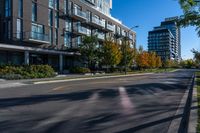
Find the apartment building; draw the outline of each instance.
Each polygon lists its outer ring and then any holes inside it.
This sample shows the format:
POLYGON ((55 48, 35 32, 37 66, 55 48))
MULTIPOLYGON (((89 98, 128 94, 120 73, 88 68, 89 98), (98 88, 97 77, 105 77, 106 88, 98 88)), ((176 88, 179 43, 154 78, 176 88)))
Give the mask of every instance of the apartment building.
POLYGON ((181 52, 180 35, 180 28, 177 26, 176 21, 177 17, 172 17, 170 18, 166 18, 165 21, 161 22, 161 25, 157 27, 154 27, 154 29, 148 33, 148 51, 157 53, 157 55, 161 56, 161 59, 164 60, 168 59, 177 60, 177 61, 181 59, 181 52))
POLYGON ((106 38, 111 38, 119 43, 120 43, 124 37, 128 37, 131 45, 135 48, 136 37, 136 33, 121 23, 122 22, 111 16, 110 11, 112 7, 112 0, 1 0, 0 3, 0 64, 14 64, 18 65, 23 64, 48 64, 60 71, 80 64, 77 59, 80 55, 78 49, 84 36, 96 35, 98 39, 98 45, 101 45, 106 38))

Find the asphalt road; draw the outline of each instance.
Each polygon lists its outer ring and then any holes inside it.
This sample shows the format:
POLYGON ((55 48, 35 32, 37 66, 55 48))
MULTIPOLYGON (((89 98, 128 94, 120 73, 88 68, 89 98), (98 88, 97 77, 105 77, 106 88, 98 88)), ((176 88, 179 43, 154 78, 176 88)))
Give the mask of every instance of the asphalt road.
POLYGON ((176 111, 183 96, 188 87, 188 84, 191 79, 194 72, 193 70, 179 70, 179 71, 172 73, 153 74, 147 75, 127 77, 104 79, 98 79, 78 81, 67 82, 36 85, 30 85, 12 88, 5 88, 0 89, 0 133, 131 133, 135 132, 142 133, 166 133, 173 119, 181 118, 181 115, 175 116, 176 111))

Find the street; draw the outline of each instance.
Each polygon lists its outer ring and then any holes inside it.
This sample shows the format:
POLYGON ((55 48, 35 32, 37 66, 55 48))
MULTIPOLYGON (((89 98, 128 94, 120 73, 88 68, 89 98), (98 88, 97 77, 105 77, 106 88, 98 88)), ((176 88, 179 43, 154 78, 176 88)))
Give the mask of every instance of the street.
POLYGON ((10 88, 0 88, 0 133, 131 133, 135 132, 140 133, 167 133, 172 120, 181 118, 182 115, 175 116, 176 111, 185 92, 188 88, 189 83, 195 70, 179 70, 172 73, 163 73, 126 77, 103 79, 96 79, 55 83, 21 86, 10 88))

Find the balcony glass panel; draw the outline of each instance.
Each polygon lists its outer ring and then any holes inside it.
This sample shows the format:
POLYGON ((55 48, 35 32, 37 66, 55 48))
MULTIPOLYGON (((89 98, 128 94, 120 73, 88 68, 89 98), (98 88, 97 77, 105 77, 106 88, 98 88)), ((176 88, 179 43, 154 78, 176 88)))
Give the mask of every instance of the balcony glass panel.
POLYGON ((29 39, 40 41, 44 41, 49 42, 49 38, 48 35, 43 34, 35 32, 31 32, 27 33, 29 34, 29 39))
POLYGON ((74 15, 81 17, 85 19, 87 19, 87 17, 86 13, 77 8, 74 8, 74 15))

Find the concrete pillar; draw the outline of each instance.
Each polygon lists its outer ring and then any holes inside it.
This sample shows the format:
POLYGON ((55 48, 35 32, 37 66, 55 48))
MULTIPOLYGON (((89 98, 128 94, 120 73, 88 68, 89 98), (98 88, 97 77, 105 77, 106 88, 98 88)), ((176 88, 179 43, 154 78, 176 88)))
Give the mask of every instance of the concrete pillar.
POLYGON ((59 56, 59 71, 62 72, 63 72, 63 55, 61 53, 59 56))
POLYGON ((25 65, 29 65, 29 51, 25 51, 24 56, 24 61, 25 65))

